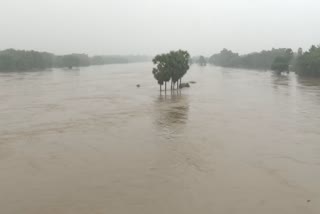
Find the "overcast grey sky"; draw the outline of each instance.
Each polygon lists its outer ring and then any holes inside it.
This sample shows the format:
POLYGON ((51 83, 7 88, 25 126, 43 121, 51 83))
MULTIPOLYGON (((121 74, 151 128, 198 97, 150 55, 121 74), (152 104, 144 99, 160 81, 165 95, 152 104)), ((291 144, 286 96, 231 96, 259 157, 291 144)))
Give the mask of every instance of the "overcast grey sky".
POLYGON ((185 49, 195 55, 199 54, 210 55, 225 47, 241 53, 246 53, 274 47, 308 48, 312 44, 320 44, 320 1, 315 0, 165 0, 0 0, 0 49, 12 48, 41 50, 61 54, 74 52, 94 54, 154 54, 174 49, 185 49))

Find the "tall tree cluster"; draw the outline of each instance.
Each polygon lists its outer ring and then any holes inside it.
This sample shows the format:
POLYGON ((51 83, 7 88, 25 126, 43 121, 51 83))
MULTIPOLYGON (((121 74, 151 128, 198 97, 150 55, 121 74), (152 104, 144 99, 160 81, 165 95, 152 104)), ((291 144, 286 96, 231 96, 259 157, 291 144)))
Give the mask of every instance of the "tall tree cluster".
POLYGON ((188 72, 189 66, 190 55, 187 51, 181 50, 177 50, 179 51, 172 51, 168 53, 158 55, 154 57, 153 62, 155 65, 152 72, 160 87, 160 92, 164 83, 165 87, 165 91, 167 88, 167 83, 171 81, 171 89, 172 91, 175 87, 176 84, 178 89, 179 88, 179 84, 181 84, 181 80, 183 76, 188 72))

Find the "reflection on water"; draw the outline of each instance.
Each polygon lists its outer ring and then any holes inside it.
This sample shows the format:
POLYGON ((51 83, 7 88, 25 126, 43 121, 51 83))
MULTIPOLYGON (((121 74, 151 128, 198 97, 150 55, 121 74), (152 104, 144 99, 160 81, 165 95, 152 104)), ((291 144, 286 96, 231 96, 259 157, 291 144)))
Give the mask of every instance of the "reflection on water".
POLYGON ((303 86, 313 86, 315 87, 320 88, 320 78, 318 77, 305 77, 297 76, 297 80, 300 85, 303 86))
POLYGON ((155 100, 154 105, 155 112, 154 115, 155 119, 155 123, 160 134, 166 135, 166 138, 171 139, 177 132, 181 132, 188 119, 188 114, 189 108, 188 97, 179 91, 173 91, 173 93, 166 93, 162 94, 155 100))
POLYGON ((188 116, 189 105, 187 96, 184 95, 180 93, 178 94, 172 93, 174 94, 166 95, 160 95, 156 101, 155 104, 155 109, 158 111, 160 119, 158 121, 160 125, 169 126, 176 124, 184 124, 187 122, 188 116))
POLYGON ((135 214, 148 213, 159 214, 230 213, 245 214, 250 213, 315 214, 320 212, 320 108, 320 80, 313 78, 300 78, 293 73, 282 75, 251 70, 219 68, 212 66, 201 67, 192 66, 184 81, 197 81, 191 88, 159 94, 159 88, 151 73, 152 63, 132 64, 100 66, 83 68, 79 71, 65 71, 57 70, 41 72, 0 73, 0 213, 49 214, 63 213, 74 214, 101 213, 119 214, 126 213, 135 214))
MULTIPOLYGON (((312 77, 305 77, 297 76, 297 87, 301 90, 298 90, 298 92, 301 97, 301 99, 304 99, 305 107, 308 108, 310 107, 317 108, 316 106, 306 105, 306 104, 311 102, 313 103, 317 103, 317 105, 320 105, 320 92, 319 94, 320 88, 320 78, 312 77)), ((318 117, 318 115, 313 115, 313 117, 318 117)), ((304 111, 308 111, 307 109, 304 111)))
POLYGON ((283 85, 288 86, 292 77, 292 76, 289 75, 291 74, 285 73, 272 72, 271 75, 271 79, 273 82, 273 86, 275 87, 283 85))

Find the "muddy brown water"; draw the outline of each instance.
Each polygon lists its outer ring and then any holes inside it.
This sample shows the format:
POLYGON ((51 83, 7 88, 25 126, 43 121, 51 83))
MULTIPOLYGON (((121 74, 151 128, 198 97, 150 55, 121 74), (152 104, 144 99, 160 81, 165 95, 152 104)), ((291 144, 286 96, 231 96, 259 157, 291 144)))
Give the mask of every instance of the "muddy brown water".
POLYGON ((151 73, 152 64, 146 63, 101 66, 83 68, 79 71, 66 71, 58 70, 38 72, 0 73, 0 214, 150 214, 213 214, 271 214, 320 214, 320 79, 302 79, 293 74, 281 76, 268 72, 193 66, 183 81, 197 81, 189 89, 161 95, 151 73))

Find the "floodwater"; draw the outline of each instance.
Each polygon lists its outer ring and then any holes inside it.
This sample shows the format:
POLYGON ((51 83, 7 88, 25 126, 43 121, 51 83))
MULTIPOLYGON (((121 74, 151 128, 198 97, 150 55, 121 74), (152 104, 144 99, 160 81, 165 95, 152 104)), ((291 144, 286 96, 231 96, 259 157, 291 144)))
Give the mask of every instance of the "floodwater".
POLYGON ((197 81, 190 88, 161 95, 151 72, 153 64, 145 63, 113 65, 83 68, 79 71, 66 71, 58 70, 38 72, 0 73, 0 214, 7 214, 170 214, 257 214, 320 214, 320 79, 301 79, 294 75, 276 75, 271 72, 192 66, 183 81, 197 81), (142 85, 137 89, 136 84, 142 85))

